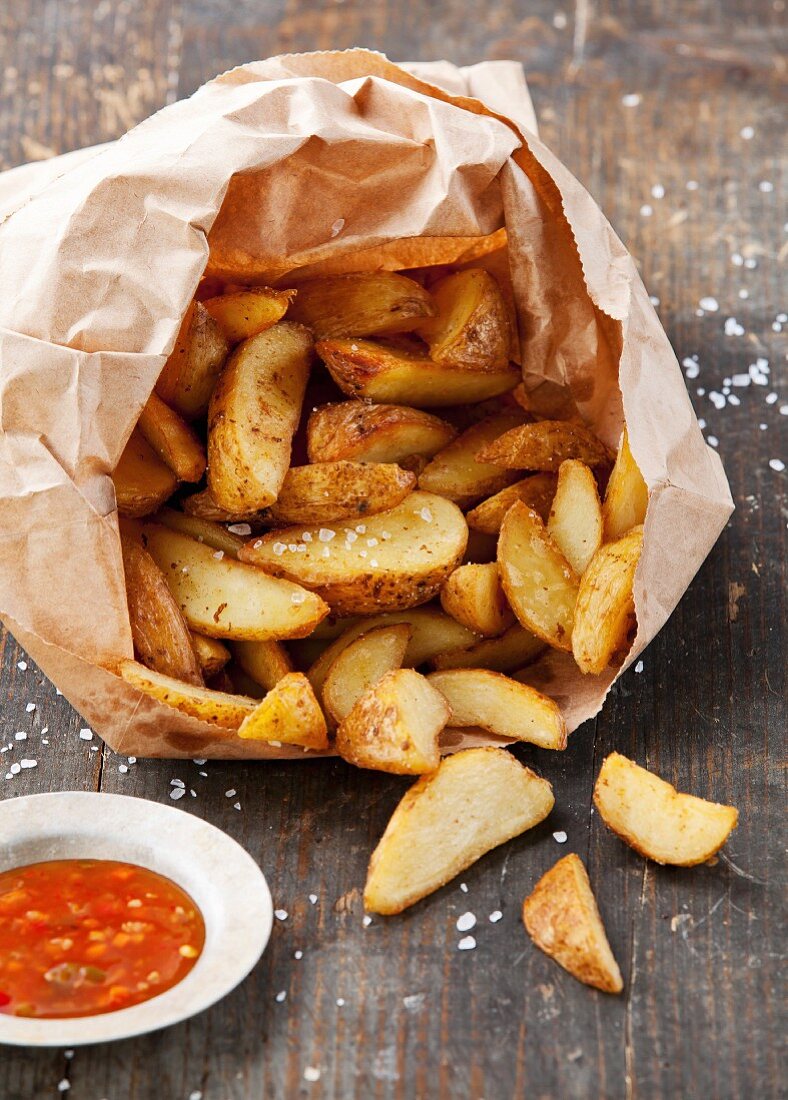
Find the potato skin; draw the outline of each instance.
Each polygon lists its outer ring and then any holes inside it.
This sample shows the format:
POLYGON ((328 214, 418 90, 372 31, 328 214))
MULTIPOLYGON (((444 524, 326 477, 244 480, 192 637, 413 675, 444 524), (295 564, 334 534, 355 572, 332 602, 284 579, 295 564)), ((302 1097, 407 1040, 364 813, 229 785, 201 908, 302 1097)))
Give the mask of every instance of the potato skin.
POLYGON ((289 524, 323 524, 355 517, 371 515, 396 507, 416 485, 416 475, 392 463, 364 463, 339 461, 313 464, 290 468, 286 473, 277 501, 259 515, 261 522, 274 525, 289 524))
POLYGON ((173 350, 156 384, 156 393, 187 420, 194 420, 206 414, 212 391, 229 352, 229 344, 220 327, 200 302, 195 302, 186 313, 173 350))
POLYGON ((176 476, 158 456, 139 430, 135 427, 112 474, 119 516, 138 518, 154 513, 172 495, 178 484, 176 476))
POLYGON ((463 565, 453 572, 444 585, 440 595, 441 605, 446 613, 469 629, 486 637, 496 637, 515 623, 515 617, 508 603, 500 581, 499 568, 495 562, 490 563, 463 565))
POLYGON ((557 473, 563 461, 570 459, 577 459, 592 467, 609 466, 612 459, 609 449, 588 429, 583 426, 565 421, 545 421, 522 425, 506 432, 495 441, 485 446, 478 456, 479 461, 493 463, 507 468, 551 472, 557 473))
POLYGON ((290 309, 290 316, 310 328, 318 339, 406 332, 415 328, 419 321, 435 313, 431 295, 415 281, 399 273, 380 271, 380 272, 322 276, 304 280, 298 284, 296 298, 290 309))
POLYGON ((454 438, 457 432, 450 424, 422 410, 398 405, 372 404, 351 400, 317 407, 310 416, 307 428, 307 445, 310 462, 327 462, 344 460, 378 462, 397 462, 415 457, 430 458, 454 438))
POLYGON ((436 307, 436 316, 422 325, 420 330, 429 343, 431 357, 437 362, 462 369, 479 370, 495 370, 504 368, 508 364, 512 342, 508 310, 497 283, 491 274, 480 267, 450 273, 431 287, 436 307))
POLYGON ((577 663, 583 673, 600 674, 617 654, 626 647, 629 631, 634 621, 635 612, 633 594, 634 577, 643 544, 643 527, 637 527, 632 529, 618 541, 604 545, 596 552, 580 581, 572 633, 572 650, 577 663))

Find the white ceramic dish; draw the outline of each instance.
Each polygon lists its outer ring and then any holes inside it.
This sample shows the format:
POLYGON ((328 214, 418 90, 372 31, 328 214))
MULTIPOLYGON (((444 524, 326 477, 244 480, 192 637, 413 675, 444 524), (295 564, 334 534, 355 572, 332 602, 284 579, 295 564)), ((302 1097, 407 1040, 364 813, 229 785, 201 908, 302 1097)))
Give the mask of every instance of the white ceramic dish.
POLYGON ((233 840, 217 828, 184 811, 147 800, 118 795, 83 792, 63 792, 14 798, 0 803, 0 871, 43 860, 77 858, 111 859, 140 864, 170 878, 191 896, 202 912, 206 930, 205 947, 195 966, 180 983, 148 1001, 119 1011, 88 1017, 64 1019, 31 1019, 0 1014, 0 1043, 29 1046, 72 1046, 123 1039, 175 1024, 211 1006, 241 982, 261 956, 269 938, 273 920, 272 903, 267 883, 255 861, 233 840))

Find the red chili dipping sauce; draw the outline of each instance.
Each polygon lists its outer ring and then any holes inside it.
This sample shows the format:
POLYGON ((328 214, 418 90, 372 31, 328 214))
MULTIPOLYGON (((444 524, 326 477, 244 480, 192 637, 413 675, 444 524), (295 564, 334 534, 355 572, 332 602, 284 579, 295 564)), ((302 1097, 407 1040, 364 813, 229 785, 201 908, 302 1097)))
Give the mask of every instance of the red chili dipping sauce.
POLYGON ((180 982, 194 965, 204 946, 205 930, 202 916, 192 899, 171 880, 134 864, 100 860, 58 860, 32 864, 0 873, 0 1013, 27 1017, 54 1018, 90 1016, 118 1010, 150 999, 180 982))

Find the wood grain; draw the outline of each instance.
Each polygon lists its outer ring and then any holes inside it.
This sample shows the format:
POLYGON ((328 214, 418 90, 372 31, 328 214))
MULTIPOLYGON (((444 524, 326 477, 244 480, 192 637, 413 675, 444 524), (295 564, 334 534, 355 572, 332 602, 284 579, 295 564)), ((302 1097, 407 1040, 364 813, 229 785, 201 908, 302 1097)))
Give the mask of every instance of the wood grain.
POLYGON ((543 1, 508 0, 470 11, 465 2, 186 0, 17 0, 0 8, 0 164, 7 166, 111 138, 228 66, 281 51, 369 45, 397 59, 446 57, 460 63, 511 57, 525 64, 546 140, 595 195, 637 258, 680 359, 698 355, 699 372, 687 382, 708 435, 718 438, 738 508, 733 520, 663 632, 612 693, 600 718, 580 729, 561 758, 533 749, 518 754, 553 780, 558 806, 547 824, 478 862, 465 876, 401 917, 363 925, 360 895, 367 858, 406 784, 331 761, 295 766, 128 762, 79 737, 80 720, 8 636, 3 640, 0 690, 5 767, 25 757, 39 762, 2 783, 1 797, 53 789, 100 789, 165 800, 173 777, 197 792, 179 804, 229 831, 260 861, 287 920, 277 921, 269 950, 248 980, 214 1010, 161 1034, 75 1053, 6 1051, 0 1061, 0 1098, 58 1097, 58 1081, 69 1080, 71 1100, 156 1100, 201 1092, 205 1100, 317 1098, 619 1098, 781 1096, 785 1023, 778 980, 784 910, 780 879, 784 662, 783 475, 767 464, 785 450, 784 394, 770 405, 786 334, 777 330, 785 236, 780 211, 779 96, 784 85, 784 4, 767 0, 578 0, 572 11, 543 1), (646 864, 608 832, 590 810, 592 782, 604 755, 615 747, 685 789, 739 806, 741 823, 716 866, 674 871, 646 864), (520 901, 539 876, 567 849, 585 858, 626 984, 618 999, 583 988, 532 947, 519 924, 520 901), (708 396, 760 357, 770 361, 770 382, 733 390, 741 403, 716 410, 708 396), (469 909, 478 919, 476 951, 457 952, 456 918, 469 909), (716 297, 720 309, 697 315, 700 298, 716 297), (570 837, 561 849, 550 835, 560 828, 570 837), (746 331, 725 335, 729 316, 746 331))

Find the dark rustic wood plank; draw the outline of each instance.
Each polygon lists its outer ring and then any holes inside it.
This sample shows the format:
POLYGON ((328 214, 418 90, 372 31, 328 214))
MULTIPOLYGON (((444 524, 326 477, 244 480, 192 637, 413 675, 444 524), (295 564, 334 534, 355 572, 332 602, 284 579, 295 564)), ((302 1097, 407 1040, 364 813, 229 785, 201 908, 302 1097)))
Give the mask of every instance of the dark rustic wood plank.
MULTIPOLYGON (((785 336, 771 328, 781 308, 778 255, 783 244, 776 145, 780 11, 766 0, 751 4, 650 0, 561 7, 509 1, 469 13, 465 3, 258 3, 224 0, 109 5, 94 0, 58 7, 29 0, 0 13, 5 80, 0 97, 0 154, 8 164, 113 136, 175 96, 189 93, 216 70, 279 51, 368 44, 398 58, 446 56, 460 63, 511 56, 525 64, 547 140, 597 197, 637 257, 680 358, 699 355, 699 376, 688 382, 700 416, 720 443, 739 511, 662 634, 612 693, 602 715, 575 735, 565 756, 521 752, 554 782, 558 804, 550 823, 486 858, 456 882, 400 918, 362 923, 360 892, 368 856, 404 786, 392 777, 358 773, 338 762, 275 766, 126 761, 107 752, 101 777, 91 743, 79 740, 80 721, 6 640, 1 683, 4 731, 29 728, 39 764, 0 786, 1 795, 71 786, 115 790, 164 801, 175 776, 197 792, 179 803, 233 834, 264 867, 277 905, 287 910, 260 965, 239 990, 203 1016, 159 1035, 78 1052, 68 1067, 72 1098, 144 1100, 201 1091, 206 1100, 293 1097, 623 1097, 780 1095, 781 1022, 776 984, 782 914, 778 873, 780 810, 779 742, 784 724, 781 633, 785 579, 779 564, 784 529, 777 504, 784 476, 768 467, 785 424, 772 384, 735 390, 741 404, 716 410, 708 395, 761 356, 776 370, 785 336), (717 865, 682 871, 647 866, 590 816, 592 780, 605 754, 615 747, 697 794, 738 804, 742 820, 717 865), (621 999, 583 989, 529 944, 519 921, 519 903, 539 875, 568 849, 585 857, 627 986, 621 999), (468 909, 479 919, 475 952, 457 952, 456 917, 468 909), (719 310, 695 315, 701 297, 716 297, 719 310), (734 316, 746 332, 726 336, 724 318, 734 316), (550 834, 565 829, 569 841, 560 849, 550 834), (321 1070, 317 1083, 303 1079, 308 1065, 321 1070), (49 723, 49 747, 33 731, 49 723)), ((0 1095, 12 1099, 53 1094, 67 1067, 61 1052, 6 1053, 0 1063, 0 1095)))

